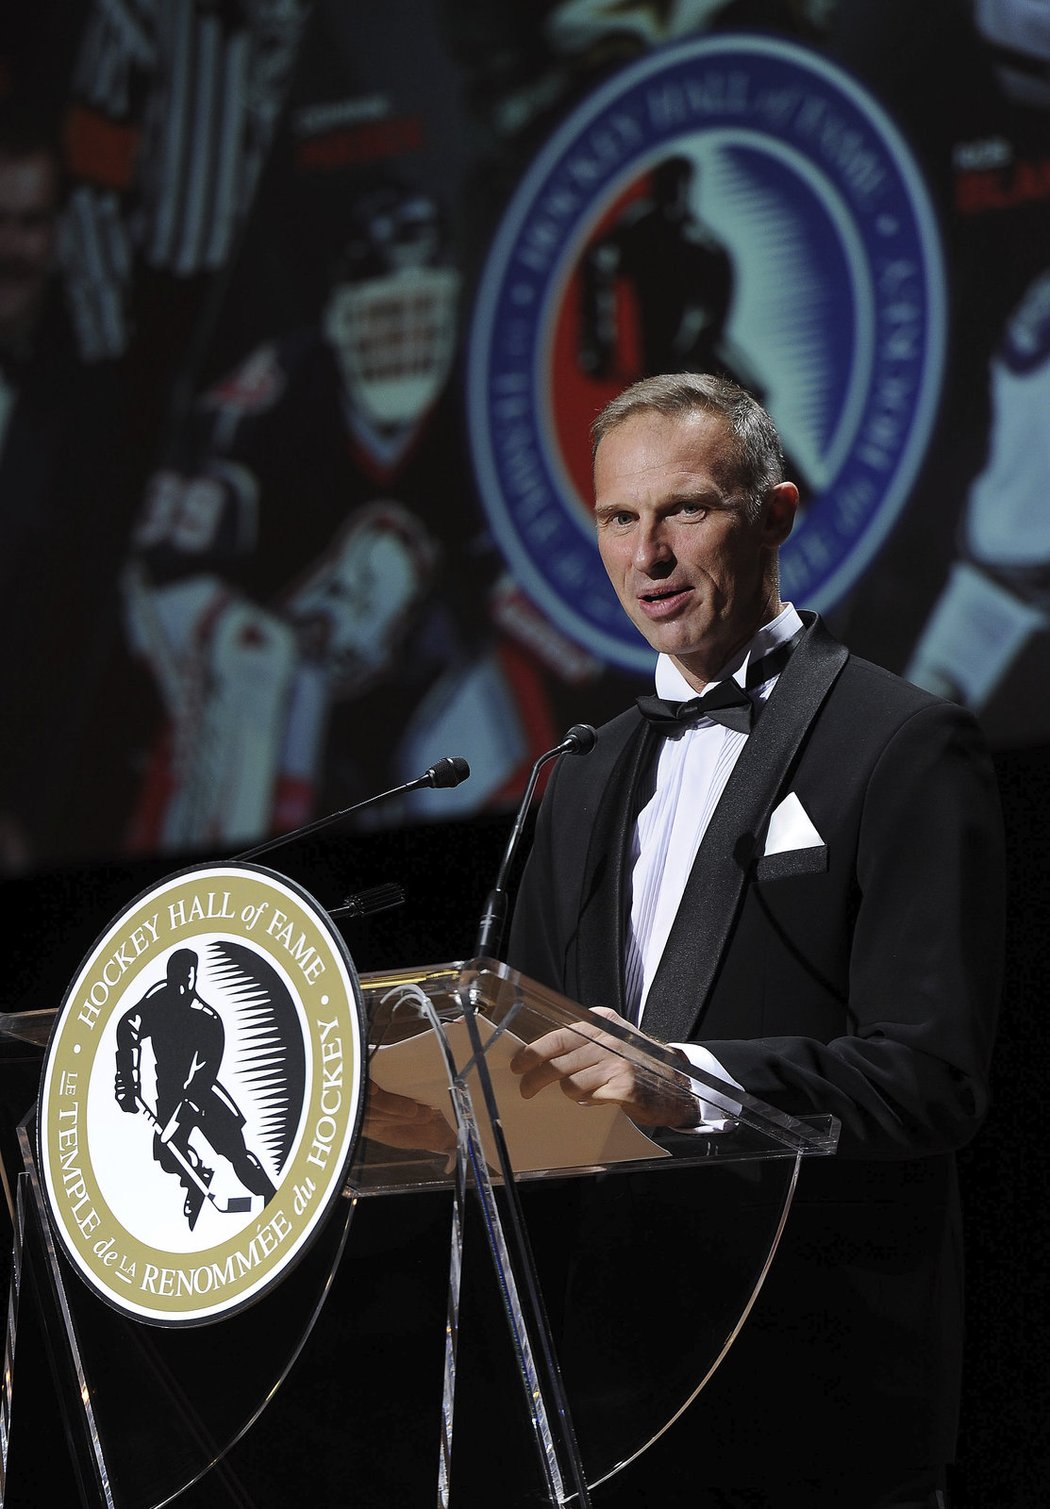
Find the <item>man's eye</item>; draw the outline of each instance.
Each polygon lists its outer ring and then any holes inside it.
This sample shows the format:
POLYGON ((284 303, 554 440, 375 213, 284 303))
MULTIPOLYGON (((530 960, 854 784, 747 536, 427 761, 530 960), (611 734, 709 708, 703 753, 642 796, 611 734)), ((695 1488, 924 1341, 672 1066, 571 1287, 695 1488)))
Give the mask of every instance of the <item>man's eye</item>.
POLYGON ((683 502, 680 506, 680 513, 687 517, 699 517, 704 515, 707 511, 706 505, 698 502, 683 502))

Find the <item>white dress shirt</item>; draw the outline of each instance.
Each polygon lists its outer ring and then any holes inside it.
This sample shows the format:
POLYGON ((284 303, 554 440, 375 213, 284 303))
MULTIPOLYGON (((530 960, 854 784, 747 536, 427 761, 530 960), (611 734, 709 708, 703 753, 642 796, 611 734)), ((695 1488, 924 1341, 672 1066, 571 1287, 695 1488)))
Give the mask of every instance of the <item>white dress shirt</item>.
MULTIPOLYGON (((645 1002, 668 939, 698 848, 748 735, 706 719, 664 737, 651 776, 651 794, 638 813, 632 843, 630 915, 628 921, 625 969, 625 994, 628 1016, 644 1028, 645 1002)), ((745 687, 748 666, 794 636, 803 626, 795 608, 788 603, 776 618, 764 625, 704 691, 730 676, 745 687)), ((657 694, 670 700, 689 700, 698 695, 669 657, 660 655, 656 670, 657 694)), ((676 1044, 697 1067, 729 1079, 712 1054, 697 1044, 676 1044)), ((763 703, 773 691, 777 675, 747 690, 755 703, 763 703)))

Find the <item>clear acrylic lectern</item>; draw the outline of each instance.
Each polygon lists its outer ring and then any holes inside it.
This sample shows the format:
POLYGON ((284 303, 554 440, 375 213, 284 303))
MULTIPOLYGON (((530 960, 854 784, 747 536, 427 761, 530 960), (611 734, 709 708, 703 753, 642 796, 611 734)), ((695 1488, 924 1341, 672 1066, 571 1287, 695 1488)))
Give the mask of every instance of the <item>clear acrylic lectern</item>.
MULTIPOLYGON (((501 1477, 501 1504, 601 1504, 602 1485, 647 1448, 701 1392, 742 1326, 778 1247, 802 1158, 834 1153, 838 1129, 832 1117, 793 1119, 698 1071, 673 1051, 609 1022, 491 960, 362 975, 360 987, 368 1028, 369 1081, 363 1126, 347 1170, 344 1196, 297 1267, 253 1306, 207 1327, 168 1331, 121 1316, 87 1291, 52 1238, 38 1180, 31 1113, 20 1127, 18 1175, 5 1145, 5 1178, 13 1237, 4 1398, 0 1401, 1 1501, 5 1509, 38 1505, 44 1452, 62 1454, 56 1421, 63 1422, 71 1481, 84 1505, 148 1509, 167 1503, 261 1509, 285 1502, 368 1505, 369 1462, 410 1452, 419 1488, 399 1502, 458 1506, 480 1502, 496 1439, 511 1454, 509 1410, 521 1424, 516 1446, 529 1460, 501 1477), (384 1430, 355 1433, 355 1370, 354 1317, 396 1349, 418 1282, 392 1284, 381 1298, 354 1295, 337 1369, 323 1347, 337 1328, 340 1275, 352 1272, 362 1215, 382 1196, 406 1223, 405 1251, 416 1241, 412 1210, 438 1200, 448 1221, 440 1262, 441 1311, 425 1366, 393 1370, 384 1430), (597 1035, 651 1100, 690 1128, 638 1127, 613 1105, 577 1104, 553 1083, 526 1100, 519 1071, 524 1046, 553 1031, 586 1052, 597 1035), (254 1444, 272 1455, 254 1487, 241 1463, 254 1444), (272 1463, 278 1443, 297 1487, 291 1499, 272 1463), (407 1444, 424 1398, 431 1419, 418 1442, 407 1444), (399 1378, 416 1403, 398 1408, 399 1378)), ((0 1075, 22 1072, 46 1041, 54 1012, 0 1017, 0 1075)))

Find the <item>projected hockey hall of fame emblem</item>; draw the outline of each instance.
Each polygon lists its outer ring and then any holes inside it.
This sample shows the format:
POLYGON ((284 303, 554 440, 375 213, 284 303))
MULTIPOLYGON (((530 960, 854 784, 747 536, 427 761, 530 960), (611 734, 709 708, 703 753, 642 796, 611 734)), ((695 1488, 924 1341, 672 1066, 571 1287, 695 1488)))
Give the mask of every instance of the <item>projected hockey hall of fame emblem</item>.
POLYGON ((135 900, 96 942, 67 993, 45 1056, 38 1113, 38 1154, 45 1200, 59 1243, 81 1276, 102 1299, 134 1318, 172 1327, 214 1321, 258 1299, 301 1256, 340 1193, 358 1130, 363 1096, 363 1010, 358 979, 343 941, 322 909, 301 889, 272 872, 248 864, 196 867, 166 880, 135 900))
POLYGON ((769 407, 784 440, 790 474, 800 483, 804 508, 781 557, 783 595, 806 607, 829 609, 856 583, 898 518, 927 449, 942 389, 946 331, 943 261, 935 215, 910 149, 876 100, 843 69, 809 49, 778 38, 726 33, 661 49, 613 75, 568 116, 526 173, 494 238, 475 305, 468 364, 471 444, 481 498, 495 537, 517 581, 558 626, 605 660, 632 671, 649 668, 653 656, 626 621, 600 565, 592 528, 588 427, 599 407, 631 381, 660 371, 711 371, 734 377, 769 407))

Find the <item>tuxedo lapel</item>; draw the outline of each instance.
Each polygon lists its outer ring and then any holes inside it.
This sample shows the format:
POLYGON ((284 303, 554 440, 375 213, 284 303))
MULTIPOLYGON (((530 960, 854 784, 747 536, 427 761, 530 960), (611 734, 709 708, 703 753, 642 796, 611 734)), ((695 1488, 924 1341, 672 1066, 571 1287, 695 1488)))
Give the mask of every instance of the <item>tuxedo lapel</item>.
POLYGON ((687 1041, 693 1033, 709 996, 733 925, 758 840, 807 732, 847 659, 847 651, 826 632, 819 620, 807 614, 808 629, 781 675, 734 768, 700 846, 646 1002, 643 1029, 666 1041, 687 1041))
POLYGON ((609 772, 591 833, 584 872, 577 933, 575 978, 569 982, 570 991, 578 1001, 605 1004, 624 1014, 625 897, 632 836, 640 783, 651 761, 658 737, 638 714, 609 772))

